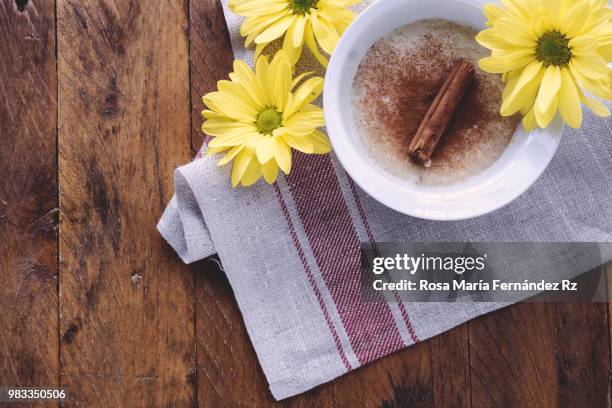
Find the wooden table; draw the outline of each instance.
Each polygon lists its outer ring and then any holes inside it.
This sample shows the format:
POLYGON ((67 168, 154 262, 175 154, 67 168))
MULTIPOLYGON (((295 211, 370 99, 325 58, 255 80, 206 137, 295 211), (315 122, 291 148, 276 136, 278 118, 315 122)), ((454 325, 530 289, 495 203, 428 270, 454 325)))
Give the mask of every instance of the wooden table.
MULTIPOLYGON (((154 228, 172 193, 174 168, 190 160, 201 141, 201 96, 229 73, 232 57, 222 13, 217 0, 0 0, 0 274, 0 386, 68 387, 72 398, 65 406, 109 407, 224 406, 274 406, 226 278, 210 260, 185 267, 154 228)), ((282 403, 287 406, 347 407, 368 406, 397 407, 429 406, 446 407, 609 407, 610 389, 609 312, 605 303, 593 304, 521 304, 483 317, 282 403)))

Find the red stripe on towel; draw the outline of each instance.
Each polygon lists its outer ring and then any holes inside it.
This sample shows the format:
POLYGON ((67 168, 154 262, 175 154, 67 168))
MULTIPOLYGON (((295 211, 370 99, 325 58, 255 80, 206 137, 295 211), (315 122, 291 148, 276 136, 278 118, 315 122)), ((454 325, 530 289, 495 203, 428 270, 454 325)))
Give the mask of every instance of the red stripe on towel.
POLYGON ((302 247, 297 237, 294 226, 292 222, 287 208, 278 185, 274 183, 275 190, 292 238, 302 264, 319 304, 325 319, 331 332, 337 349, 343 363, 348 371, 352 370, 351 364, 346 356, 341 343, 340 338, 332 321, 315 280, 309 267, 302 247))
MULTIPOLYGON (((348 175, 347 177, 355 203, 356 203, 361 220, 366 230, 367 235, 375 253, 378 253, 377 245, 373 233, 371 229, 364 210, 360 200, 356 186, 353 180, 348 175)), ((407 328, 409 334, 413 342, 416 343, 419 341, 405 306, 396 291, 393 291, 394 297, 398 304, 399 309, 407 328)))
POLYGON ((325 283, 328 288, 358 359, 362 365, 379 358, 403 347, 404 343, 399 332, 389 306, 386 301, 361 302, 360 273, 360 243, 341 191, 339 183, 328 155, 305 155, 297 152, 294 156, 293 170, 287 179, 300 219, 325 283))

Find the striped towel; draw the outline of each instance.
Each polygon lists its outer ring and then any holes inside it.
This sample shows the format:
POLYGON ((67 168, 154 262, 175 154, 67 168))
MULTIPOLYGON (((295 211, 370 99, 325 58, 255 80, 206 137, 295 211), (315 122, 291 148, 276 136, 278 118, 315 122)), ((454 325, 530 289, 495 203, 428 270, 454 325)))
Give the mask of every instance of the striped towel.
MULTIPOLYGON (((581 131, 567 130, 558 153, 546 172, 530 190, 510 205, 489 215, 461 222, 436 222, 417 219, 394 212, 367 196, 345 173, 333 154, 324 156, 295 153, 292 173, 270 186, 261 182, 249 189, 232 189, 229 180, 229 167, 216 167, 217 158, 199 159, 175 171, 175 195, 159 222, 158 229, 186 264, 218 253, 243 315, 245 324, 274 397, 280 399, 298 394, 393 352, 438 334, 473 318, 504 306, 499 303, 409 303, 396 299, 362 302, 360 295, 360 242, 508 241, 529 242, 552 241, 612 242, 612 208, 609 204, 612 196, 612 150, 610 121, 596 120, 587 114, 585 125, 581 131)), ((225 8, 226 16, 236 57, 252 62, 252 53, 244 49, 239 33, 240 19, 225 8)))

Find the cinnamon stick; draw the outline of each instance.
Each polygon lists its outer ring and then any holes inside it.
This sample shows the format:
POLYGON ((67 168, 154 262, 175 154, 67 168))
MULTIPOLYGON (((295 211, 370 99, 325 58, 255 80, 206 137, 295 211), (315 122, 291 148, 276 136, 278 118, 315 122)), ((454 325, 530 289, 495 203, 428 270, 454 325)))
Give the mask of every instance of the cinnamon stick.
POLYGON ((431 164, 431 157, 447 127, 460 102, 472 81, 475 72, 472 64, 462 58, 455 64, 447 78, 422 121, 409 146, 408 153, 411 158, 423 164, 427 167, 431 164))

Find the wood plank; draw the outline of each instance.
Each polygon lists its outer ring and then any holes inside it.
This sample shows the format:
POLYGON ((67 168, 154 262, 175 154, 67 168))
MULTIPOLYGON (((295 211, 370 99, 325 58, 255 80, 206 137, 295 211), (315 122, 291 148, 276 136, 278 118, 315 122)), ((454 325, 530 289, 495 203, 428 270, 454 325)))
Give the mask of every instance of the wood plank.
POLYGON ((467 326, 463 325, 426 341, 383 358, 333 382, 335 406, 405 407, 409 406, 428 407, 452 407, 457 408, 470 406, 470 394, 467 326))
POLYGON ((200 112, 205 108, 202 101, 202 96, 209 92, 216 90, 216 84, 218 80, 227 79, 232 69, 233 57, 227 26, 224 19, 223 10, 219 0, 190 0, 190 58, 191 88, 192 148, 197 151, 201 146, 204 135, 201 130, 203 120, 200 112))
MULTIPOLYGON (((607 290, 606 297, 608 309, 608 327, 609 331, 610 361, 610 365, 612 368, 612 261, 606 265, 606 269, 605 273, 607 282, 607 290)), ((612 390, 612 375, 609 377, 610 387, 612 390)), ((612 395, 610 395, 610 399, 612 400, 612 395)), ((612 391, 609 392, 612 394, 612 391)))
POLYGON ((474 407, 545 407, 552 406, 607 407, 609 369, 610 365, 606 303, 565 304, 547 303, 525 303, 516 305, 481 318, 469 324, 472 401, 474 407))
POLYGON ((57 107, 56 103, 57 79, 55 48, 54 1, 24 1, 0 0, 0 132, 2 145, 0 149, 0 269, 2 277, 0 288, 0 386, 34 386, 57 387, 59 368, 58 316, 57 219, 57 107))
POLYGON ((451 407, 456 408, 471 407, 471 393, 469 347, 469 333, 468 324, 464 324, 429 340, 431 349, 435 405, 437 407, 451 407))
MULTIPOLYGON (((246 405, 253 406, 267 406, 275 404, 249 338, 231 288, 224 274, 214 260, 205 260, 192 266, 196 273, 196 319, 198 406, 203 407, 234 406, 246 405)), ((203 139, 201 111, 205 108, 202 102, 203 95, 216 89, 216 81, 227 78, 232 69, 233 55, 221 5, 218 0, 190 0, 190 53, 192 118, 191 137, 194 151, 200 148, 203 139)))
POLYGON ((194 278, 156 231, 155 226, 172 193, 172 169, 190 159, 189 129, 190 121, 188 53, 188 1, 59 0, 57 8, 59 71, 60 230, 61 279, 60 286, 61 328, 61 382, 72 390, 76 405, 121 406, 127 403, 136 406, 194 406, 196 401, 194 319, 194 278))
POLYGON ((434 407, 435 405, 431 357, 429 342, 423 342, 378 360, 336 380, 334 384, 334 398, 336 406, 343 407, 348 406, 355 407, 360 406, 394 408, 418 406, 419 407, 434 407))

